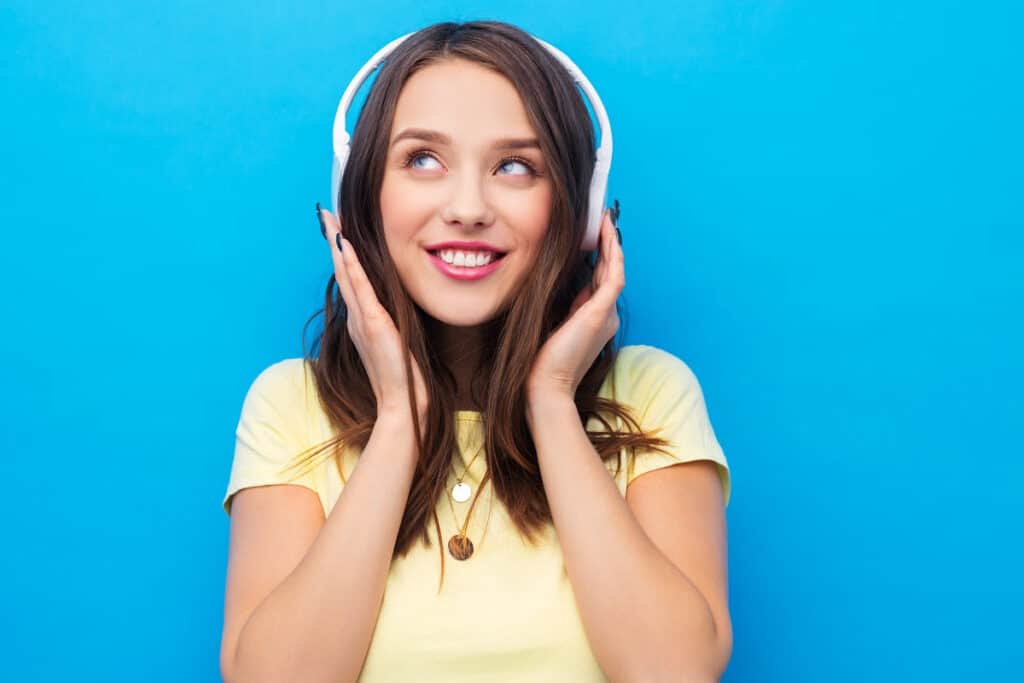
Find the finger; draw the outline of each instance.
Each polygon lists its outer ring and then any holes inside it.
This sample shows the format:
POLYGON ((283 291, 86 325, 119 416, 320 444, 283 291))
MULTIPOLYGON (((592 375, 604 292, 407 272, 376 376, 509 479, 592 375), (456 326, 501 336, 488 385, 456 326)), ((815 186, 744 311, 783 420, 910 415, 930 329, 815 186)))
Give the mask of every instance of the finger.
POLYGON ((611 225, 610 218, 610 211, 605 211, 601 225, 599 236, 599 253, 597 265, 594 276, 594 289, 598 288, 604 280, 605 274, 608 269, 608 261, 609 245, 608 241, 609 229, 611 225))
POLYGON ((605 250, 604 245, 605 224, 607 212, 602 217, 602 219, 599 230, 597 246, 597 257, 595 261, 595 267, 591 283, 591 289, 596 290, 599 285, 601 276, 605 250))
POLYGON ((335 279, 349 313, 349 317, 357 320, 361 319, 361 313, 357 297, 352 287, 344 255, 337 245, 337 237, 341 232, 341 227, 337 218, 329 211, 321 208, 321 212, 326 228, 326 236, 331 253, 332 260, 334 264, 335 279))
POLYGON ((601 256, 596 283, 595 300, 602 306, 613 307, 614 303, 624 286, 624 257, 614 231, 614 227, 608 213, 602 226, 601 247, 601 256))
POLYGON ((624 259, 624 252, 621 240, 621 232, 614 223, 610 232, 609 239, 611 246, 610 253, 613 272, 617 272, 620 276, 623 287, 625 282, 624 259))
POLYGON ((342 256, 351 289, 355 296, 360 313, 364 320, 380 315, 384 311, 375 291, 360 263, 358 256, 349 241, 342 236, 341 240, 344 247, 342 256))
POLYGON ((608 237, 608 256, 607 271, 609 279, 613 281, 613 283, 617 290, 616 295, 624 288, 625 283, 624 260, 624 254, 621 243, 619 240, 619 233, 616 225, 609 218, 608 237))

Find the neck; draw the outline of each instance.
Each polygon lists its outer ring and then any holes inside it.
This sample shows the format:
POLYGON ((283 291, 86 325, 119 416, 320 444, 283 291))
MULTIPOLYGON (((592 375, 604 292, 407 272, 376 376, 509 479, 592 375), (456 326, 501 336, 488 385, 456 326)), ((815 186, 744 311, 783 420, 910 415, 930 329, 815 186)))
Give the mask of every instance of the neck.
POLYGON ((432 326, 430 343, 434 344, 443 363, 452 373, 456 382, 456 410, 479 410, 470 397, 470 386, 480 358, 485 331, 483 325, 471 327, 458 327, 434 320, 432 326))

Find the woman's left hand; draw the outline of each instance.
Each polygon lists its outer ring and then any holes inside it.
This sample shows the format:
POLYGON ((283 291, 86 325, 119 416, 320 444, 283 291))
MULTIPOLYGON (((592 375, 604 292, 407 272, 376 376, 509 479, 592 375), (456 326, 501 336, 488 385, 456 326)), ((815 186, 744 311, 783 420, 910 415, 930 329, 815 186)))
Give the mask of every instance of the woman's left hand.
POLYGON ((601 225, 598 261, 591 286, 583 288, 571 305, 568 317, 550 336, 537 354, 526 385, 528 400, 551 396, 574 398, 579 383, 601 350, 617 331, 620 323, 615 303, 625 284, 624 256, 610 212, 606 211, 601 225))

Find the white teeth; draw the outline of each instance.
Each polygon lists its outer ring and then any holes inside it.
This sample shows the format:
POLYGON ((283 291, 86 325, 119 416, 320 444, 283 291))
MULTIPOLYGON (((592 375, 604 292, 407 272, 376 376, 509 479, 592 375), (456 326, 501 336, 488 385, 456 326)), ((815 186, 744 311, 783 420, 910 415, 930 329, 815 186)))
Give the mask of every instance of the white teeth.
POLYGON ((445 262, 456 266, 471 267, 477 267, 488 264, 496 258, 496 254, 489 252, 467 252, 451 250, 442 250, 436 253, 445 262))

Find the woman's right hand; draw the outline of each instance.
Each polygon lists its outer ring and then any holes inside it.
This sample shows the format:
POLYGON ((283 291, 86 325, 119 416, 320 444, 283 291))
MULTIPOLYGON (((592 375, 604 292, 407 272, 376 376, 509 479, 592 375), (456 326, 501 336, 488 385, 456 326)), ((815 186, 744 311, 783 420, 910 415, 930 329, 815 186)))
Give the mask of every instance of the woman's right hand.
POLYGON ((349 241, 342 236, 340 222, 330 211, 320 208, 318 203, 317 213, 331 252, 336 280, 348 311, 347 329, 356 346, 370 380, 377 403, 378 418, 385 412, 391 411, 408 414, 408 386, 405 375, 404 362, 405 354, 410 356, 420 419, 424 418, 429 400, 422 374, 415 359, 404 345, 391 317, 379 301, 349 241), (343 243, 343 250, 337 243, 343 243))

